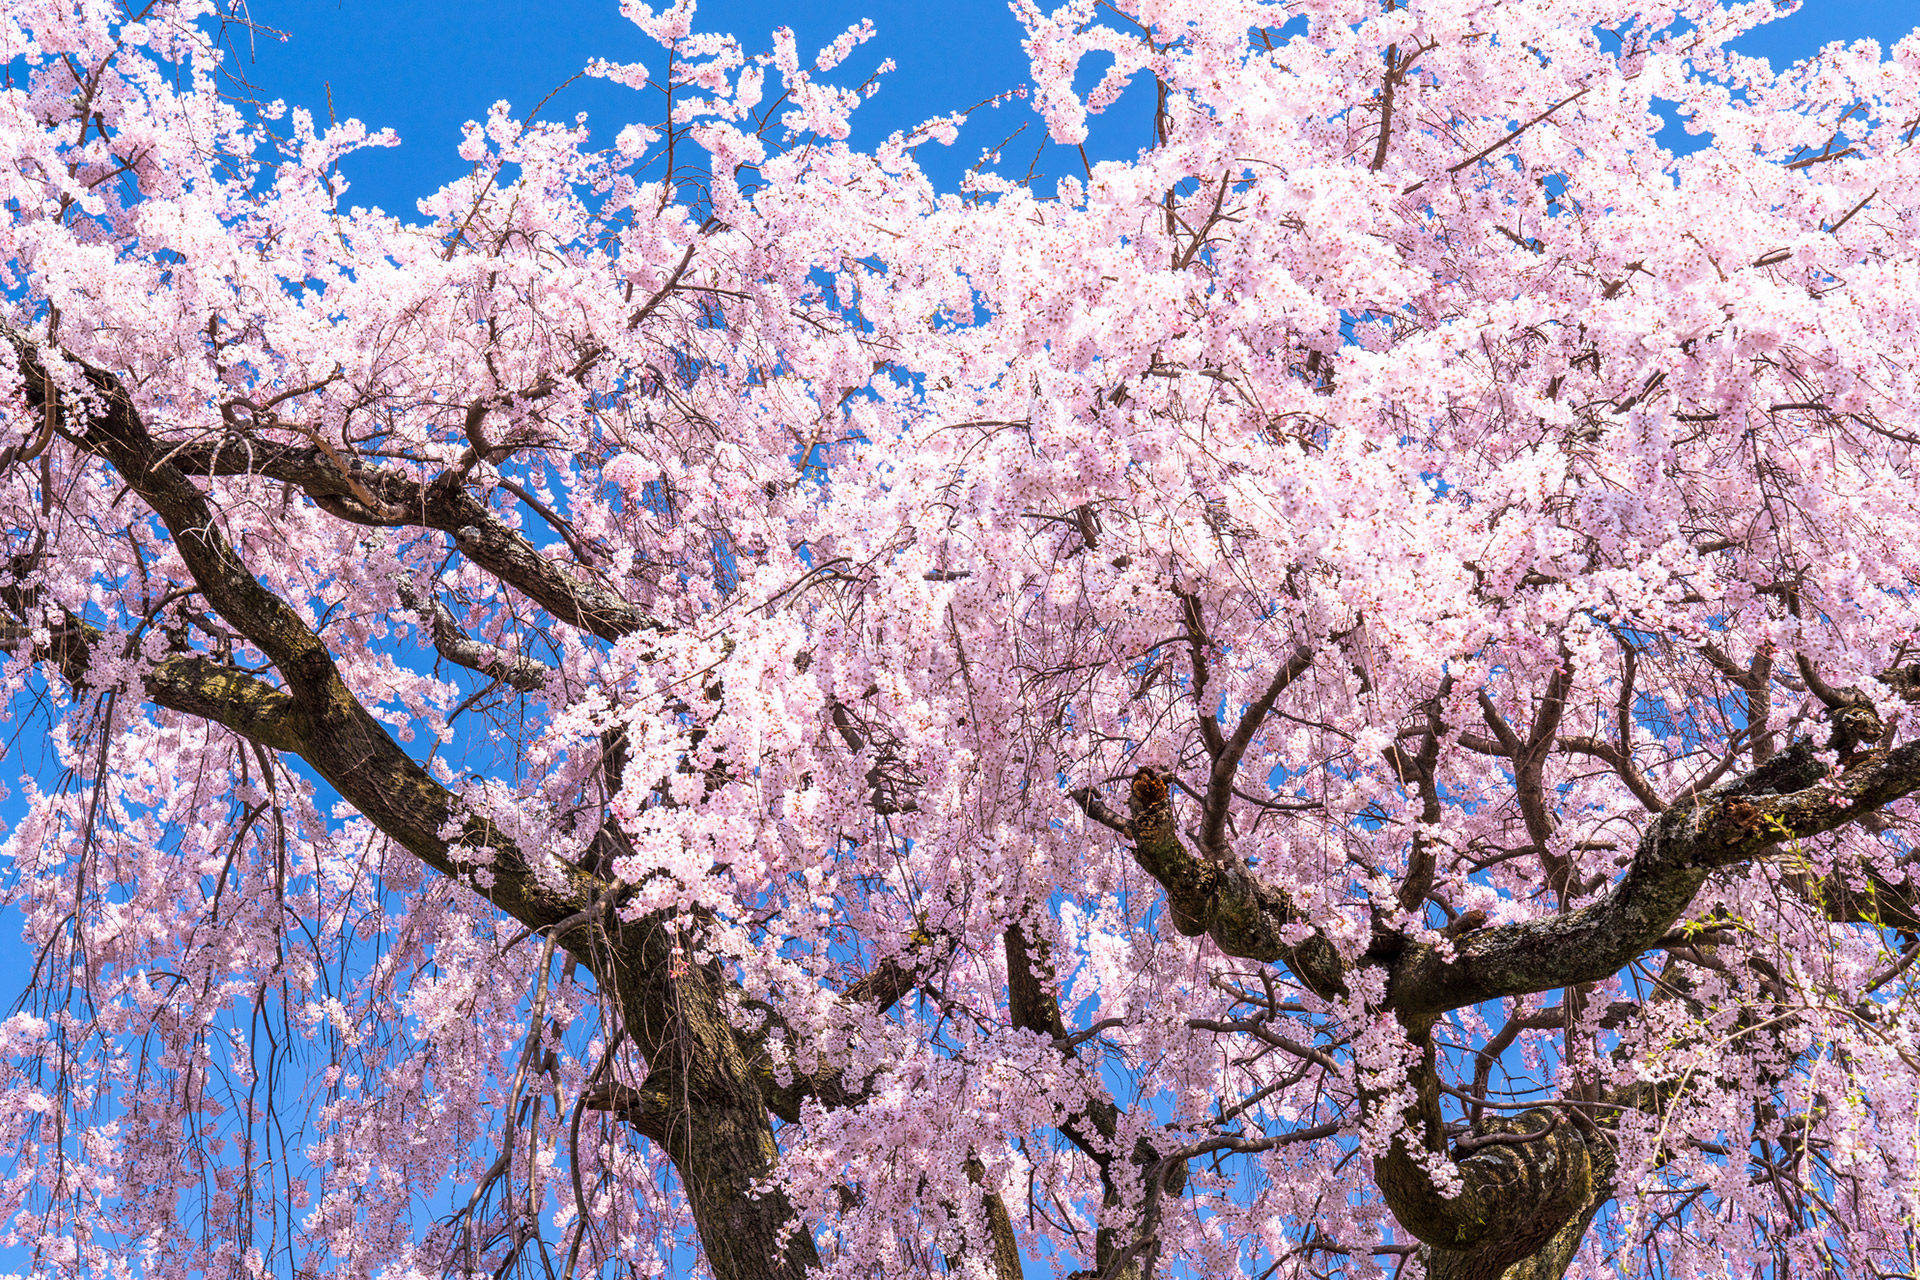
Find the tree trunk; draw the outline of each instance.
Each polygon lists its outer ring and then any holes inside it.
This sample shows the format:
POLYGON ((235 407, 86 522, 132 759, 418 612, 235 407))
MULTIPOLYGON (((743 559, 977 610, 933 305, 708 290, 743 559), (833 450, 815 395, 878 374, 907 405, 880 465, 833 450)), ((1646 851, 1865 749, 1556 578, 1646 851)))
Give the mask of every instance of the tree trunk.
POLYGON ((1603 1183, 1593 1190, 1586 1203, 1533 1252, 1503 1266, 1498 1251, 1453 1251, 1424 1247, 1420 1255, 1425 1264, 1428 1280, 1561 1280, 1580 1246, 1594 1218, 1610 1196, 1610 1188, 1603 1183))
POLYGON ((610 926, 612 951, 600 961, 609 974, 602 986, 619 994, 626 1027, 648 1062, 648 1077, 638 1090, 618 1089, 607 1094, 606 1109, 616 1111, 670 1157, 683 1185, 709 1266, 718 1280, 798 1280, 820 1261, 812 1240, 784 1194, 755 1188, 775 1170, 778 1154, 767 1100, 750 1056, 725 1013, 722 976, 688 956, 671 916, 655 915, 635 923, 610 926))

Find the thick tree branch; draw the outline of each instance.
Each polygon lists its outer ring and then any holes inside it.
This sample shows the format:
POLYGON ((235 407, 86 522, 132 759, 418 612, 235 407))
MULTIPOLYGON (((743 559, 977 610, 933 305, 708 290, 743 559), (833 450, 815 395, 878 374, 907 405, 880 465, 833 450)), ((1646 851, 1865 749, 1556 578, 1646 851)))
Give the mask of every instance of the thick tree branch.
POLYGON ((240 442, 168 444, 164 450, 171 465, 187 474, 211 476, 259 475, 295 486, 328 513, 353 522, 378 527, 418 526, 446 532, 468 559, 528 596, 559 620, 610 641, 642 630, 663 631, 665 626, 580 570, 547 557, 516 529, 454 481, 453 473, 425 483, 390 467, 363 466, 356 458, 349 473, 332 464, 317 448, 250 439, 240 442), (379 506, 370 506, 353 492, 356 487, 375 498, 379 506))
POLYGON ((1551 838, 1557 824, 1546 793, 1545 766, 1565 711, 1566 699, 1573 682, 1573 659, 1563 640, 1560 649, 1560 662, 1554 669, 1541 696, 1524 748, 1516 754, 1514 765, 1516 797, 1528 832, 1536 847, 1556 898, 1563 905, 1574 893, 1572 860, 1554 852, 1551 838))
MULTIPOLYGON (((454 797, 401 749, 345 685, 324 642, 289 605, 255 579, 227 541, 208 499, 163 454, 116 376, 81 363, 98 410, 75 442, 108 462, 162 520, 203 597, 224 622, 259 648, 281 673, 290 707, 284 710, 250 686, 230 685, 230 697, 275 707, 275 724, 291 725, 297 707, 303 730, 297 743, 278 730, 261 729, 296 751, 375 825, 431 867, 472 886, 530 929, 547 927, 581 910, 599 886, 585 876, 537 877, 514 844, 483 819, 467 819, 455 841, 442 835, 455 811, 454 797)), ((22 365, 39 372, 39 354, 16 341, 22 365)), ((196 687, 205 692, 214 673, 202 671, 196 687)), ((29 380, 29 399, 46 382, 45 377, 29 380)))
MULTIPOLYGON (((1009 982, 1009 1012, 1014 1025, 1047 1037, 1064 1058, 1076 1059, 1079 1039, 1068 1035, 1055 992, 1056 980, 1044 948, 1029 941, 1021 924, 1009 924, 1003 935, 1009 982)), ((1117 1177, 1125 1165, 1117 1161, 1115 1148, 1122 1112, 1112 1100, 1090 1093, 1082 1109, 1058 1122, 1059 1131, 1092 1160, 1099 1170, 1104 1204, 1111 1209, 1125 1200, 1117 1177)), ((1166 1159, 1142 1137, 1133 1151, 1131 1163, 1148 1177, 1147 1205, 1151 1206, 1155 1189, 1163 1179, 1177 1191, 1186 1182, 1185 1162, 1166 1159)), ((1139 1271, 1126 1271, 1133 1254, 1116 1229, 1108 1225, 1095 1231, 1095 1274, 1102 1276, 1139 1275, 1139 1271)), ((1136 1242, 1151 1235, 1151 1207, 1135 1233, 1136 1242)))
MULTIPOLYGON (((273 751, 299 752, 310 727, 295 699, 262 679, 200 654, 181 654, 166 658, 141 678, 145 698, 161 707, 218 723, 273 751)), ((31 652, 35 660, 53 662, 73 689, 88 687, 92 650, 103 638, 100 629, 70 618, 31 652)), ((17 652, 33 643, 33 629, 15 622, 0 629, 0 651, 17 652)))
MULTIPOLYGON (((1429 1246, 1420 1253, 1430 1280, 1561 1280, 1600 1208, 1611 1198, 1615 1158, 1611 1143, 1563 1124, 1546 1141, 1558 1144, 1544 1153, 1522 1146, 1505 1160, 1483 1158, 1468 1176, 1486 1189, 1481 1198, 1496 1205, 1498 1218, 1475 1247, 1457 1250, 1429 1246), (1535 1214, 1513 1213, 1523 1207, 1527 1187, 1551 1184, 1549 1199, 1535 1214), (1549 1230, 1554 1212, 1564 1214, 1563 1220, 1549 1230), (1518 1246, 1527 1250, 1515 1256, 1518 1246)), ((1488 1123, 1511 1124, 1511 1120, 1488 1123)))
MULTIPOLYGON (((1440 705, 1451 685, 1450 677, 1443 682, 1441 692, 1427 705, 1425 713, 1426 725, 1418 752, 1410 755, 1396 743, 1389 746, 1386 755, 1402 785, 1415 785, 1422 802, 1421 822, 1429 826, 1438 822, 1442 814, 1437 775, 1440 736, 1445 730, 1440 718, 1440 705)), ((1420 911, 1433 887, 1436 865, 1434 842, 1423 825, 1412 837, 1407 869, 1397 895, 1402 908, 1410 913, 1420 911)))
POLYGON ((1134 777, 1129 796, 1135 861, 1163 886, 1174 925, 1184 936, 1208 935, 1229 955, 1266 962, 1282 961, 1315 993, 1329 999, 1344 989, 1343 964, 1332 944, 1316 931, 1297 943, 1286 942, 1284 932, 1307 922, 1284 891, 1258 881, 1237 863, 1218 864, 1193 857, 1181 840, 1174 825, 1166 779, 1155 771, 1143 769, 1134 777))
MULTIPOLYGON (((871 1079, 849 1083, 840 1067, 823 1066, 811 1071, 794 1070, 783 1084, 764 1050, 764 1036, 756 1042, 755 1062, 769 1110, 788 1123, 798 1122, 804 1102, 811 1099, 832 1110, 857 1105, 869 1095, 871 1079)), ((844 1003, 884 1013, 922 983, 951 952, 950 939, 943 946, 916 945, 905 961, 892 955, 880 961, 871 972, 852 983, 839 996, 844 1003)), ((791 1031, 791 1027, 770 1008, 755 1001, 772 1023, 791 1031)))
MULTIPOLYGON (((1408 1073, 1415 1100, 1401 1112, 1406 1126, 1373 1161, 1375 1179, 1397 1222, 1426 1245, 1429 1272, 1453 1280, 1516 1280, 1507 1269, 1537 1256, 1578 1220, 1581 1231, 1610 1193, 1613 1148, 1590 1123, 1568 1123, 1556 1108, 1537 1107, 1516 1114, 1479 1118, 1450 1152, 1440 1117, 1440 1085, 1430 1019, 1401 1017, 1421 1054, 1408 1073), (1436 1162, 1450 1167, 1459 1187, 1442 1191, 1428 1166, 1436 1162)), ((1545 1273, 1521 1273, 1546 1280, 1545 1273)))
POLYGON ((202 656, 186 655, 167 659, 144 677, 146 695, 159 706, 221 724, 253 742, 276 751, 299 754, 310 736, 310 722, 294 699, 261 679, 202 656))
MULTIPOLYGON (((994 1280, 1020 1280, 1024 1273, 1012 1220, 1002 1197, 996 1192, 982 1192, 982 1205, 989 1232, 991 1250, 989 1259, 994 1280)), ((970 1157, 964 1166, 969 1180, 976 1185, 984 1183, 986 1168, 976 1157, 970 1157)))
POLYGON ((1600 900, 1567 914, 1477 931, 1457 940, 1452 961, 1430 945, 1412 949, 1392 968, 1387 1005, 1404 1016, 1428 1017, 1489 1000, 1605 979, 1652 945, 1680 919, 1710 872, 1761 857, 1781 841, 1804 839, 1843 827, 1920 787, 1920 741, 1860 757, 1848 771, 1832 777, 1804 742, 1733 782, 1666 810, 1651 822, 1624 877, 1600 900))
POLYGON ((1217 759, 1226 747, 1214 704, 1210 703, 1209 679, 1210 675, 1209 650, 1212 643, 1206 632, 1197 596, 1187 592, 1175 591, 1182 604, 1182 621, 1188 642, 1193 697, 1202 738, 1210 759, 1217 759))
POLYGON ((1397 45, 1390 45, 1386 53, 1388 68, 1384 76, 1380 100, 1380 126, 1374 153, 1368 165, 1370 170, 1377 171, 1384 167, 1388 154, 1392 130, 1396 87, 1401 74, 1397 45))
MULTIPOLYGON (((762 1089, 728 1013, 724 980, 706 966, 685 962, 686 939, 677 919, 659 914, 608 931, 595 908, 615 885, 605 876, 562 865, 535 871, 515 844, 483 818, 458 818, 457 798, 407 755, 348 689, 323 639, 283 600, 254 578, 225 537, 211 503, 152 436, 117 376, 81 362, 96 408, 90 421, 69 439, 109 464, 165 525, 198 590, 222 621, 268 655, 286 685, 283 692, 187 661, 162 669, 159 690, 186 707, 204 707, 252 725, 261 741, 295 751, 381 831, 433 869, 472 887, 528 928, 546 930, 578 956, 622 1005, 627 1028, 651 1067, 647 1086, 673 1101, 672 1117, 658 1124, 646 1109, 615 1106, 667 1150, 686 1189, 710 1267, 721 1280, 797 1279, 818 1260, 807 1232, 792 1229, 790 1203, 761 1185, 778 1157, 762 1089)), ((640 625, 631 610, 612 614, 568 594, 572 579, 463 494, 431 486, 413 486, 423 509, 487 522, 458 536, 546 592, 572 617, 622 634, 640 625)), ((301 476, 327 491, 341 483, 337 469, 313 455, 301 476)), ((36 351, 15 340, 30 388, 48 385, 36 351)), ((617 826, 600 831, 594 862, 602 862, 619 842, 617 826)), ((333 504, 367 513, 359 498, 340 497, 333 504)))
POLYGON ((398 593, 405 605, 428 618, 436 650, 449 661, 507 684, 523 692, 542 688, 553 674, 553 669, 536 660, 475 639, 461 630, 448 607, 437 595, 421 593, 409 583, 401 582, 398 593))

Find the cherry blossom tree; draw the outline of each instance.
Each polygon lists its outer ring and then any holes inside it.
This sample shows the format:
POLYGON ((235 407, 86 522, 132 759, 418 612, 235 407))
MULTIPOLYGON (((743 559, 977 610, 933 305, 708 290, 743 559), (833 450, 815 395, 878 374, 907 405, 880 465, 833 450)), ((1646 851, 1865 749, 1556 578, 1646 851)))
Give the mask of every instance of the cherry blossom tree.
POLYGON ((4 890, 35 957, 24 999, 3 1023, 6 1240, 43 1276, 1013 1276, 1913 1277, 1920 1245, 1920 916, 1912 832, 1920 775, 1920 386, 1920 39, 1832 48, 1784 72, 1728 50, 1771 6, 1634 0, 1079 0, 1049 14, 1022 0, 1036 109, 1067 148, 1123 90, 1157 95, 1148 145, 1042 190, 983 163, 956 193, 929 184, 915 153, 953 142, 960 116, 853 149, 858 27, 810 61, 782 31, 765 57, 693 28, 693 4, 624 9, 661 48, 653 64, 590 68, 638 91, 614 148, 501 105, 460 144, 472 171, 401 217, 352 205, 340 162, 386 136, 247 99, 222 71, 222 15, 206 0, 5 0, 0 135, 4 669, 18 779, 4 890))

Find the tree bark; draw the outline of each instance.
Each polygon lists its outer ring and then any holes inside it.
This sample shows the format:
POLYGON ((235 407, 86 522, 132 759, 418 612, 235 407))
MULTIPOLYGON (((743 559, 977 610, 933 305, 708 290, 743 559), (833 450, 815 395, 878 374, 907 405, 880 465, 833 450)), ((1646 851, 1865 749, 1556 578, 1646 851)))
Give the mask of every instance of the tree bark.
POLYGON ((724 1009, 724 983, 709 967, 689 962, 670 917, 656 915, 617 930, 612 951, 611 989, 621 994, 626 1026, 649 1063, 649 1075, 639 1091, 644 1106, 626 1113, 630 1122, 670 1156, 684 1186, 708 1261, 717 1277, 796 1280, 819 1261, 811 1238, 782 1193, 756 1191, 756 1184, 774 1172, 778 1154, 758 1073, 724 1009))
POLYGON ((1610 1196, 1610 1190, 1602 1186, 1595 1189, 1584 1206, 1571 1215, 1553 1234, 1532 1253, 1496 1270, 1488 1269, 1495 1261, 1487 1255, 1457 1252, 1425 1247, 1421 1253, 1430 1280, 1561 1280, 1579 1249, 1594 1218, 1610 1196))

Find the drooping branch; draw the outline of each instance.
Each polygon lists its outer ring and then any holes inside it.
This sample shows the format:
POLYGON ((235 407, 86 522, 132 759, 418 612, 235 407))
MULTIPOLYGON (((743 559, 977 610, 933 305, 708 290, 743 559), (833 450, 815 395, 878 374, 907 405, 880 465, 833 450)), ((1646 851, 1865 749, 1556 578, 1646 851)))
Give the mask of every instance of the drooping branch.
MULTIPOLYGON (((455 811, 454 796, 408 756, 347 688, 325 644, 292 607, 258 581, 228 542, 208 500, 156 443, 117 377, 77 361, 97 403, 97 411, 81 433, 64 428, 79 447, 107 461, 164 523, 199 592, 223 622, 261 650, 281 674, 285 703, 206 668, 179 667, 175 684, 183 703, 225 681, 224 696, 198 705, 247 716, 246 708, 272 709, 271 724, 260 722, 258 741, 299 754, 377 827, 437 871, 468 883, 529 928, 547 927, 580 911, 598 887, 585 876, 537 877, 518 849, 490 823, 476 818, 463 822, 457 841, 442 835, 455 811)), ((16 339, 14 346, 23 366, 38 375, 27 380, 29 403, 48 382, 36 351, 16 339)))

